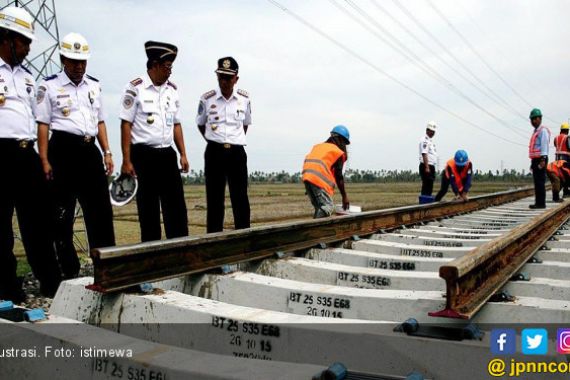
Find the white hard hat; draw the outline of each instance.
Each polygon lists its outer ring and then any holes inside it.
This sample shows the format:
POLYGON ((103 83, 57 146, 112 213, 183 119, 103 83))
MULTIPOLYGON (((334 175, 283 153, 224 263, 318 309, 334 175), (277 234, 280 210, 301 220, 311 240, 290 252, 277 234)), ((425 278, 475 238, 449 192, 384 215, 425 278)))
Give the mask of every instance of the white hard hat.
POLYGON ((35 40, 33 23, 34 19, 25 9, 17 7, 11 6, 0 10, 0 28, 2 28, 13 31, 22 35, 31 40, 35 40))
POLYGON ((138 187, 138 182, 136 178, 127 174, 122 174, 110 183, 109 190, 110 194, 111 204, 115 206, 123 206, 127 204, 135 197, 138 187))
POLYGON ((90 51, 89 46, 86 39, 81 35, 73 32, 66 35, 62 40, 60 44, 60 48, 59 53, 63 56, 70 59, 79 60, 86 60, 90 58, 90 51))
POLYGON ((435 121, 431 121, 427 124, 426 129, 430 130, 434 132, 436 132, 437 128, 437 123, 436 125, 435 121))

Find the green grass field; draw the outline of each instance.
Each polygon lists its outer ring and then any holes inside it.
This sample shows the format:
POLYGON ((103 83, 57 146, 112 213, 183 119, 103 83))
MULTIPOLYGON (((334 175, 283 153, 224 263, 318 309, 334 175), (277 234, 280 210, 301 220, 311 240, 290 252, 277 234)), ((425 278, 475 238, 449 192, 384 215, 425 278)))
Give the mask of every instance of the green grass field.
MULTIPOLYGON (((251 184, 249 192, 253 226, 278 223, 312 218, 313 210, 302 184, 251 184)), ((399 183, 347 184, 347 191, 351 204, 361 206, 364 211, 387 208, 417 203, 420 186, 419 182, 399 183)), ((114 209, 114 222, 117 244, 121 245, 140 242, 140 237, 136 206, 133 202, 127 206, 114 209)), ((205 189, 203 185, 185 186, 185 197, 188 210, 190 234, 195 236, 205 233, 206 212, 205 189)), ((491 193, 530 184, 525 182, 515 183, 494 182, 482 183, 474 182, 471 195, 491 193)), ((19 259, 18 274, 26 273, 30 270, 25 259, 23 248, 20 241, 16 240, 15 252, 19 259)), ((86 246, 86 236, 82 220, 78 220, 75 225, 77 246, 79 251, 86 246)), ((225 226, 228 230, 233 228, 233 218, 228 194, 227 196, 225 226)), ((80 258, 85 261, 89 260, 88 255, 83 251, 80 258)), ((335 203, 340 203, 340 194, 335 194, 335 203)), ((14 217, 14 229, 18 235, 17 223, 14 217)), ((451 190, 447 195, 447 199, 451 199, 452 194, 451 190)), ((434 194, 439 187, 436 183, 434 194)))

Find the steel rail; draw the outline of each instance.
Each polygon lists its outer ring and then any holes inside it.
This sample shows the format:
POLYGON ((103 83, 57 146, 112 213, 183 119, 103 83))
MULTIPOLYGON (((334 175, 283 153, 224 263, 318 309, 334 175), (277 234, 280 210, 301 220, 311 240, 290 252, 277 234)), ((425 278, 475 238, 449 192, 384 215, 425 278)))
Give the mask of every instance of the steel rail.
POLYGON ((382 230, 436 219, 489 207, 517 200, 532 195, 534 190, 529 187, 475 197, 466 202, 448 202, 409 206, 360 213, 360 214, 259 227, 222 233, 209 234, 202 237, 191 237, 96 249, 91 251, 94 267, 94 284, 89 288, 101 292, 112 292, 128 288, 137 284, 178 277, 183 275, 201 272, 225 265, 266 258, 280 252, 289 252, 310 248, 320 243, 331 243, 345 240, 355 236, 366 236, 382 230))
POLYGON ((446 282, 446 306, 444 310, 427 313, 431 316, 466 319, 471 319, 485 304, 496 293, 507 283, 534 254, 556 231, 570 216, 570 202, 565 202, 535 217, 531 221, 516 227, 508 233, 490 241, 468 253, 440 267, 439 274, 446 282))

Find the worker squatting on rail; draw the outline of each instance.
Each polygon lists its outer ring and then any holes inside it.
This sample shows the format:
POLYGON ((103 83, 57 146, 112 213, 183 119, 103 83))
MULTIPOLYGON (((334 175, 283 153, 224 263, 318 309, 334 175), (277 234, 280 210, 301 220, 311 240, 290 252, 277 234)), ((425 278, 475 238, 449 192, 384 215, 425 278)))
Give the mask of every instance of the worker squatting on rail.
POLYGON ((114 166, 108 142, 100 85, 98 80, 86 73, 87 62, 91 54, 89 46, 85 38, 78 33, 70 33, 63 38, 59 52, 63 70, 59 73, 45 78, 38 87, 36 112, 36 120, 38 124, 38 147, 44 173, 53 192, 53 203, 52 212, 56 252, 65 279, 78 277, 80 264, 73 240, 73 226, 75 218, 76 201, 81 204, 90 249, 115 245, 113 222, 113 213, 108 192, 107 176, 112 174, 114 166), (102 151, 94 144, 97 138, 102 151), (48 141, 50 130, 52 134, 48 141))
POLYGON ((570 195, 570 193, 566 190, 570 184, 570 163, 564 160, 557 160, 552 162, 548 163, 546 171, 550 181, 552 185, 552 200, 555 202, 562 202, 562 199, 560 197, 560 191, 562 187, 564 189, 563 196, 566 197, 570 195))
POLYGON ((546 174, 546 168, 548 163, 548 159, 550 140, 550 132, 548 128, 542 125, 542 114, 540 109, 536 108, 530 112, 529 119, 534 130, 529 143, 529 157, 531 160, 531 168, 533 176, 535 191, 535 203, 528 207, 532 209, 544 209, 546 206, 546 192, 545 188, 546 174))
POLYGON ((179 98, 177 86, 169 80, 178 50, 176 46, 164 42, 149 41, 144 44, 148 60, 146 73, 134 79, 127 84, 124 91, 120 113, 121 125, 121 143, 123 155, 122 173, 138 177, 137 204, 142 241, 161 240, 160 212, 162 208, 165 233, 167 238, 188 236, 188 220, 181 176, 177 161, 177 155, 172 146, 174 144, 179 152, 181 171, 185 173, 189 170, 182 130, 179 98))
POLYGON ((451 185, 451 186, 456 199, 468 200, 468 193, 470 189, 472 180, 473 169, 471 161, 469 160, 467 152, 463 150, 458 150, 453 158, 447 161, 446 166, 442 173, 441 187, 435 198, 436 203, 442 200, 451 185))
POLYGON ((204 156, 207 210, 207 233, 222 232, 224 223, 225 199, 225 188, 228 184, 234 220, 235 229, 250 228, 250 207, 248 195, 248 180, 247 157, 245 149, 247 131, 252 122, 251 115, 251 102, 249 93, 242 89, 236 89, 235 85, 239 79, 239 65, 233 57, 223 57, 218 60, 215 72, 218 80, 218 89, 211 90, 203 94, 199 101, 196 123, 207 144, 204 156))
POLYGON ((25 301, 26 297, 22 288, 22 278, 18 278, 16 273, 17 261, 13 253, 14 241, 12 222, 14 208, 17 213, 21 237, 26 255, 34 276, 40 281, 40 291, 44 296, 53 297, 61 281, 61 275, 52 242, 49 217, 49 199, 40 159, 34 148, 34 143, 37 137, 34 110, 36 102, 35 95, 35 82, 31 73, 21 65, 30 50, 30 45, 35 38, 32 18, 23 8, 9 7, 0 10, 0 117, 2 124, 0 131, 0 160, 3 164, 3 176, 10 181, 0 186, 0 300, 11 300, 17 303, 25 301))
POLYGON ((345 190, 344 179, 342 172, 344 164, 348 158, 346 146, 350 144, 350 137, 348 129, 342 125, 338 125, 333 128, 328 139, 323 143, 315 145, 305 158, 302 171, 302 179, 306 188, 306 192, 314 208, 314 218, 319 218, 331 216, 334 210, 333 197, 335 185, 337 185, 342 196, 342 206, 344 210, 348 210, 350 205, 348 197, 345 190))

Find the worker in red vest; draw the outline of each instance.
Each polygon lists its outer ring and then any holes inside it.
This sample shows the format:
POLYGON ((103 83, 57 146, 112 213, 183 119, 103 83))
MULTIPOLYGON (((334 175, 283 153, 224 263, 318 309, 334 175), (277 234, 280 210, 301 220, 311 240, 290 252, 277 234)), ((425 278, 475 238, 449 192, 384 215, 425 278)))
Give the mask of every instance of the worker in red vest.
POLYGON ((468 193, 471 186, 472 176, 473 170, 471 161, 469 160, 467 152, 463 150, 458 150, 453 158, 447 161, 446 166, 442 174, 441 188, 435 198, 435 202, 440 202, 447 192, 450 184, 457 199, 468 200, 468 193))
MULTIPOLYGON (((554 145, 556 149, 556 153, 555 156, 556 160, 563 160, 570 163, 570 142, 568 138, 569 128, 570 130, 569 124, 565 122, 561 126, 560 130, 560 134, 554 139, 554 145)), ((570 195, 570 183, 564 181, 562 184, 564 191, 564 196, 570 195)))
POLYGON ((331 130, 331 135, 326 142, 315 145, 305 158, 302 173, 302 179, 305 185, 306 191, 315 210, 313 218, 319 218, 331 216, 334 210, 333 197, 335 185, 338 187, 342 196, 342 205, 344 210, 349 209, 349 200, 345 191, 344 180, 342 172, 344 164, 347 159, 347 153, 346 146, 350 144, 350 137, 348 129, 342 125, 337 125, 331 130))
MULTIPOLYGON (((567 188, 570 183, 570 163, 564 160, 559 160, 552 162, 547 165, 547 174, 549 178, 552 185, 552 193, 554 202, 563 202, 560 198, 559 194, 561 187, 567 188)), ((564 190, 564 198, 570 194, 564 190)))
POLYGON ((570 127, 568 123, 563 123, 560 128, 560 133, 554 140, 554 146, 556 149, 556 160, 570 161, 570 143, 568 139, 568 135, 570 127))
POLYGON ((545 187, 546 175, 546 167, 548 163, 548 159, 550 138, 550 132, 548 128, 542 125, 542 114, 540 109, 535 108, 530 113, 529 118, 534 129, 534 130, 529 143, 529 157, 531 160, 531 167, 535 190, 535 203, 528 207, 532 209, 544 209, 546 206, 546 191, 545 187))

